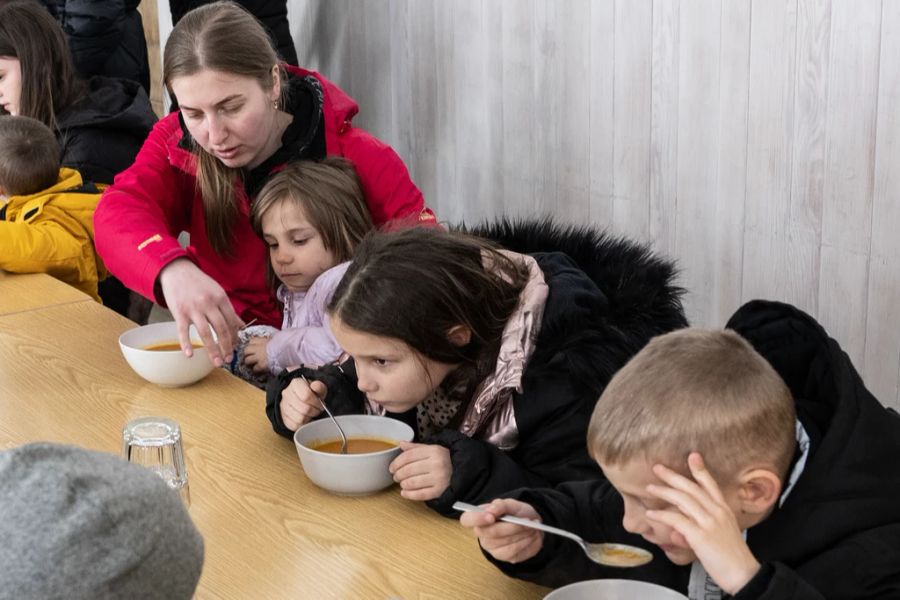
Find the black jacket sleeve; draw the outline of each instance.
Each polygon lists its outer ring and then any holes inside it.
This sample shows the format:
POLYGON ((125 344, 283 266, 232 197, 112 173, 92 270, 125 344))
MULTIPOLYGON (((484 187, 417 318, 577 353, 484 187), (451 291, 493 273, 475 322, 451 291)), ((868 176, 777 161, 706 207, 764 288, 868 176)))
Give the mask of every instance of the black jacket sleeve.
POLYGON ((280 406, 282 392, 295 379, 304 376, 310 381, 322 381, 328 389, 325 399, 328 408, 334 415, 361 414, 365 412, 365 396, 358 389, 355 365, 351 359, 339 365, 327 365, 317 368, 301 367, 292 371, 285 371, 269 379, 266 389, 266 413, 276 433, 286 437, 292 437, 294 432, 286 427, 281 417, 280 406))
POLYGON ((622 527, 623 507, 621 497, 606 480, 598 479, 590 481, 573 482, 560 485, 553 489, 523 489, 513 491, 506 496, 532 505, 545 523, 577 533, 590 542, 610 541, 630 544, 647 549, 655 556, 649 564, 640 567, 621 569, 599 565, 589 560, 577 544, 563 537, 544 534, 542 549, 532 558, 515 564, 498 561, 485 552, 486 557, 506 574, 554 588, 587 579, 612 578, 636 579, 653 582, 675 589, 686 590, 689 571, 668 561, 660 550, 636 535, 626 532, 622 527))
POLYGON ((445 430, 429 441, 449 448, 453 469, 449 488, 438 498, 427 502, 430 507, 447 516, 452 516, 452 502, 459 500, 475 504, 489 501, 513 489, 524 487, 548 487, 567 481, 602 477, 602 472, 587 452, 584 442, 593 402, 584 401, 573 389, 565 371, 561 370, 555 377, 544 370, 540 376, 526 378, 523 382, 523 393, 514 399, 519 437, 516 447, 507 451, 481 440, 467 437, 457 431, 445 430))
POLYGON ((851 600, 861 600, 874 598, 900 600, 900 524, 892 524, 860 533, 827 550, 808 559, 792 568, 781 562, 764 564, 758 575, 734 596, 735 600, 823 600, 827 598, 841 598, 851 600))
POLYGON ((546 485, 542 478, 518 464, 505 452, 486 442, 469 438, 455 430, 444 430, 426 442, 442 445, 449 449, 452 466, 452 472, 449 486, 440 497, 426 502, 430 507, 447 516, 453 516, 452 502, 460 500, 475 504, 487 501, 517 487, 546 485))

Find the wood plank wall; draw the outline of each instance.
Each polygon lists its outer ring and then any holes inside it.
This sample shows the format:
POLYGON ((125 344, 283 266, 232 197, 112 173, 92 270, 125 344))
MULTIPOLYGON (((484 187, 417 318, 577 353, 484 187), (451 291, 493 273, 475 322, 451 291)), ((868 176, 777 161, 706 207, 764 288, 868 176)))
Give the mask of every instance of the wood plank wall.
POLYGON ((162 50, 160 40, 160 25, 159 4, 162 4, 165 11, 169 11, 167 0, 141 0, 137 8, 142 17, 143 28, 148 49, 148 57, 151 83, 150 98, 154 112, 158 115, 164 115, 164 102, 161 69, 161 60, 162 50))
POLYGON ((884 403, 900 407, 900 60, 900 2, 869 0, 289 0, 290 19, 301 62, 329 76, 359 100, 362 109, 356 121, 398 149, 439 218, 452 222, 543 212, 574 223, 590 223, 645 240, 680 261, 690 320, 697 325, 718 326, 744 301, 761 296, 793 303, 818 317, 848 351, 870 387, 884 403))

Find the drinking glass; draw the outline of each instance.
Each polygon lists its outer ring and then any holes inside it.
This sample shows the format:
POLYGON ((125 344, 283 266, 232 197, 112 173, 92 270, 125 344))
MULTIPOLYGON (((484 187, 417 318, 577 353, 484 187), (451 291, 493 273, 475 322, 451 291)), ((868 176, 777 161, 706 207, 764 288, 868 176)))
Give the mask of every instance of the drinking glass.
POLYGON ((128 461, 148 468, 157 473, 171 489, 177 490, 186 506, 190 505, 187 471, 185 465, 180 426, 169 418, 152 416, 134 419, 126 424, 123 430, 123 456, 128 461))

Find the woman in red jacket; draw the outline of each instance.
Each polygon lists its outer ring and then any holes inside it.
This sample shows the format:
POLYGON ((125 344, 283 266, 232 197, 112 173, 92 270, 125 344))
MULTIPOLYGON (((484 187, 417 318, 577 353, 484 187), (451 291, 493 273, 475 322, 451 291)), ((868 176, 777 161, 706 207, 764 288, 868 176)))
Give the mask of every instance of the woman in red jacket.
POLYGON ((280 314, 266 277, 267 249, 249 225, 250 204, 269 175, 293 160, 318 160, 327 155, 340 155, 355 163, 375 225, 395 219, 434 223, 434 218, 398 155, 388 146, 350 123, 358 105, 340 89, 317 73, 280 64, 266 32, 256 19, 233 2, 218 2, 191 11, 175 27, 166 44, 163 73, 167 88, 177 96, 181 109, 158 122, 131 167, 120 175, 105 193, 95 214, 96 246, 107 267, 128 286, 169 307, 178 325, 180 340, 186 354, 192 353, 187 331, 193 323, 217 366, 232 353, 238 327, 254 319, 261 324, 278 325, 280 314), (190 232, 190 246, 181 248, 175 236, 182 231, 190 232))

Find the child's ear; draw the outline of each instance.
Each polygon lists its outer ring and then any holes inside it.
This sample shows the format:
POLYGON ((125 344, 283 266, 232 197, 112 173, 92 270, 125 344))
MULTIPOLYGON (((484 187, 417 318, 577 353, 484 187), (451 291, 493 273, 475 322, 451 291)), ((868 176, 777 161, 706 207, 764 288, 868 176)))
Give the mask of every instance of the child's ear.
POLYGON ((470 328, 461 324, 453 327, 447 333, 448 340, 454 345, 458 347, 462 347, 467 345, 470 342, 472 334, 470 328))
POLYGON ((751 518, 757 517, 757 522, 765 518, 770 510, 777 502, 781 494, 782 486, 780 478, 771 470, 763 468, 754 468, 741 474, 739 481, 738 499, 741 507, 741 511, 751 518))

